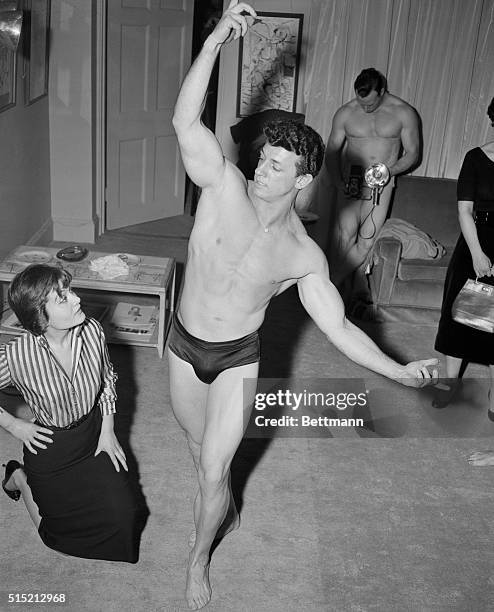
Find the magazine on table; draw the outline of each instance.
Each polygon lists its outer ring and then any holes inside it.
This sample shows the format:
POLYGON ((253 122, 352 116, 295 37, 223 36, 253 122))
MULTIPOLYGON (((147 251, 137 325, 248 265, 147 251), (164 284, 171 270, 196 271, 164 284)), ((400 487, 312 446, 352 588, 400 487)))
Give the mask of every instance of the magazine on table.
POLYGON ((156 306, 145 306, 123 302, 119 302, 116 306, 109 321, 110 334, 112 338, 119 339, 137 340, 144 342, 150 342, 157 323, 157 314, 158 310, 156 306))

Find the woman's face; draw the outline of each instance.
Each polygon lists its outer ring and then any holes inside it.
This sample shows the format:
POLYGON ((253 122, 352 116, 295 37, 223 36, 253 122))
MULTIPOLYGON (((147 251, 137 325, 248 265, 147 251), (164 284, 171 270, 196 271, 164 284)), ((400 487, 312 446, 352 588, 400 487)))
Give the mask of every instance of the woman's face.
POLYGON ((80 298, 72 291, 70 287, 63 287, 60 280, 60 288, 58 293, 54 288, 49 294, 45 307, 48 318, 48 327, 58 330, 65 330, 70 329, 82 323, 86 317, 80 306, 80 298))

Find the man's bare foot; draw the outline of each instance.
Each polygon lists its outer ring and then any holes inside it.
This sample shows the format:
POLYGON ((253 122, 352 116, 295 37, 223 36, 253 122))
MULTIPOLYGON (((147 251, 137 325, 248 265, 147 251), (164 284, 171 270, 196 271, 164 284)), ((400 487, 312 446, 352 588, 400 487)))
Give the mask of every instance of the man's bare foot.
POLYGON ((491 450, 487 451, 481 451, 472 453, 468 458, 469 463, 474 466, 494 466, 494 451, 491 450))
MULTIPOLYGON (((222 524, 218 530, 214 539, 216 540, 220 540, 229 533, 239 528, 240 526, 240 516, 234 504, 233 505, 233 509, 230 513, 230 508, 222 524)), ((196 537, 196 531, 197 530, 193 529, 189 536, 188 544, 190 548, 194 548, 196 537)))
POLYGON ((212 593, 209 580, 209 560, 204 565, 199 562, 192 564, 189 559, 189 564, 187 572, 187 576, 185 596, 189 609, 196 610, 201 609, 209 603, 212 593))

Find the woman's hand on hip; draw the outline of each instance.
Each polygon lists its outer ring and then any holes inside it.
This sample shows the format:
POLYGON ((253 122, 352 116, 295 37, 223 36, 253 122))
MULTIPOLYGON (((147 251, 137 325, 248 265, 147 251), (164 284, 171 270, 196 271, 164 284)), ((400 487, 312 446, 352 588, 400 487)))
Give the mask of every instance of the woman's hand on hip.
POLYGON ((108 454, 117 472, 120 472, 120 463, 127 472, 128 470, 125 453, 119 443, 114 432, 102 430, 99 437, 98 444, 95 454, 96 457, 102 450, 108 454))
POLYGON ((53 432, 45 427, 36 424, 16 417, 13 423, 9 430, 12 435, 22 441, 31 453, 37 454, 35 447, 46 449, 47 447, 45 443, 50 444, 53 442, 51 437, 53 432))

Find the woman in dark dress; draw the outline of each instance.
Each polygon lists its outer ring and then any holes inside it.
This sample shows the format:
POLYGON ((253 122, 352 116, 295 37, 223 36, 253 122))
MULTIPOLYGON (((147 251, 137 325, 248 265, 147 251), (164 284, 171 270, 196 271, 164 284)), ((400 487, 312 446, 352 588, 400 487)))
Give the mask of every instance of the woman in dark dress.
POLYGON ((24 466, 13 459, 7 463, 2 486, 6 494, 15 501, 22 498, 43 542, 50 548, 71 556, 135 563, 137 559, 137 505, 128 482, 126 458, 113 430, 115 407, 115 375, 109 357, 102 328, 96 320, 86 318, 80 307, 80 300, 70 287, 71 275, 59 267, 39 264, 29 266, 15 277, 9 288, 9 303, 26 331, 23 335, 0 347, 0 387, 15 386, 23 396, 33 415, 32 421, 14 417, 0 407, 0 425, 24 444, 24 466))
MULTIPOLYGON (((436 350, 445 354, 447 378, 453 379, 450 393, 434 401, 437 408, 447 404, 458 387, 458 378, 461 365, 463 359, 488 365, 490 372, 490 383, 488 416, 494 421, 494 334, 477 330, 454 321, 451 314, 452 305, 459 292, 468 278, 478 279, 487 284, 494 284, 494 140, 467 152, 459 175, 457 188, 458 210, 461 233, 450 262, 446 277, 441 315, 435 346, 436 350)), ((494 97, 486 111, 494 127, 494 97)))

